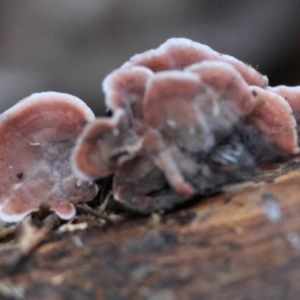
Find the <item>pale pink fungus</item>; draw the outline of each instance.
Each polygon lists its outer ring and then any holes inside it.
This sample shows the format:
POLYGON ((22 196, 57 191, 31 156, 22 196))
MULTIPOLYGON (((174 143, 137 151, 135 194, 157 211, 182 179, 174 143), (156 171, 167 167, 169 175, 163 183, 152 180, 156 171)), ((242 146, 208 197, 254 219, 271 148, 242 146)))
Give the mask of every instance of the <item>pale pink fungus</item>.
POLYGON ((145 124, 160 131, 166 140, 173 140, 190 150, 195 152, 205 148, 204 138, 206 138, 205 131, 205 126, 201 117, 201 113, 195 101, 197 96, 204 93, 199 80, 195 74, 178 71, 166 71, 155 74, 149 81, 147 85, 147 90, 143 102, 145 124), (191 139, 191 131, 199 137, 198 139, 191 139))
POLYGON ((69 160, 70 153, 78 136, 82 131, 84 124, 94 120, 94 115, 84 102, 71 95, 52 92, 43 92, 45 93, 34 94, 18 103, 0 116, 0 134, 1 138, 0 147, 0 219, 9 222, 16 222, 21 220, 30 213, 39 210, 40 205, 44 203, 62 219, 69 219, 74 216, 75 212, 74 204, 83 201, 89 201, 95 196, 96 186, 92 183, 83 182, 74 175, 71 170, 69 160))
POLYGON ((84 180, 91 180, 99 178, 102 178, 111 174, 126 160, 132 158, 133 154, 139 150, 141 146, 134 131, 129 128, 128 121, 123 110, 119 109, 114 113, 113 118, 100 118, 86 126, 82 134, 79 138, 75 147, 71 158, 74 174, 84 180))
POLYGON ((105 98, 105 102, 107 106, 110 110, 114 111, 119 108, 123 108, 129 116, 132 115, 132 119, 142 119, 142 105, 141 101, 144 95, 146 87, 147 80, 153 75, 153 72, 146 68, 142 67, 133 67, 129 69, 118 70, 110 74, 104 79, 103 84, 103 90, 106 96, 105 98))
POLYGON ((196 64, 195 64, 185 70, 196 73, 199 77, 203 83, 209 86, 215 90, 218 94, 218 101, 227 102, 231 103, 232 110, 236 110, 237 116, 238 118, 244 115, 247 115, 252 112, 254 105, 254 101, 249 92, 247 83, 243 79, 241 75, 230 65, 226 63, 222 62, 214 61, 208 61, 196 64))
POLYGON ((300 125, 300 86, 296 86, 294 87, 279 85, 281 86, 271 87, 267 89, 281 96, 288 102, 292 109, 296 120, 298 125, 300 125))
POLYGON ((150 50, 134 56, 127 62, 123 66, 123 68, 127 68, 131 66, 143 66, 148 68, 154 72, 157 72, 165 70, 172 70, 176 69, 181 70, 195 63, 209 60, 218 61, 222 61, 231 65, 238 71, 249 85, 256 85, 262 87, 266 87, 268 84, 268 77, 263 76, 252 67, 231 56, 219 53, 207 46, 190 40, 185 38, 171 38, 156 49, 150 50))
POLYGON ((76 175, 84 180, 94 179, 115 173, 113 187, 115 199, 135 210, 147 212, 163 208, 169 208, 198 193, 214 192, 220 185, 238 181, 252 173, 260 162, 261 155, 268 151, 275 155, 285 155, 298 153, 296 125, 289 102, 272 92, 266 90, 268 79, 251 67, 233 57, 221 54, 204 45, 186 39, 176 38, 167 41, 157 49, 133 56, 127 63, 107 76, 103 83, 106 104, 113 114, 112 118, 102 118, 88 125, 79 139, 72 155, 72 166, 76 175))
POLYGON ((297 154, 299 151, 296 127, 296 121, 292 114, 293 112, 291 107, 285 99, 272 91, 252 86, 250 89, 256 101, 254 110, 249 119, 250 123, 261 133, 265 141, 266 141, 273 145, 277 150, 287 154, 297 154))
POLYGON ((149 142, 149 134, 144 135, 144 148, 152 158, 155 164, 165 175, 169 182, 179 194, 190 196, 196 191, 184 179, 184 174, 194 172, 188 158, 180 154, 179 148, 194 153, 209 151, 215 144, 213 133, 222 131, 222 136, 229 132, 242 116, 251 111, 255 105, 247 86, 239 75, 232 67, 222 63, 204 63, 197 64, 197 75, 192 72, 172 71, 157 72, 148 82, 144 101, 144 111, 145 123, 158 131, 155 139, 153 131, 151 140, 149 142), (209 74, 205 73, 207 64, 212 66, 209 74), (203 81, 200 73, 202 64, 205 76, 203 81), (240 95, 241 104, 232 105, 240 95))

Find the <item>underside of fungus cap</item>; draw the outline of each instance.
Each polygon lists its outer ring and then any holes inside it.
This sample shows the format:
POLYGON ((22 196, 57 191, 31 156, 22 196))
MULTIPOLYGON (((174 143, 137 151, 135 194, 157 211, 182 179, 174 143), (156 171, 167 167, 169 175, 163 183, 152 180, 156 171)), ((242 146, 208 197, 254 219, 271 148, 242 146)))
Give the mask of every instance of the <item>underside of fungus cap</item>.
POLYGON ((170 188, 163 173, 159 170, 148 156, 137 156, 131 161, 125 162, 119 170, 115 173, 113 185, 114 196, 115 200, 123 204, 130 209, 143 213, 147 213, 160 210, 161 209, 170 209, 177 203, 181 202, 186 198, 180 194, 176 193, 174 189, 170 188))
POLYGON ((262 76, 259 72, 252 67, 233 57, 228 55, 224 55, 215 51, 209 47, 200 43, 195 42, 185 38, 171 38, 156 49, 150 50, 134 56, 126 63, 121 68, 129 68, 133 66, 143 66, 155 72, 167 70, 181 70, 193 64, 208 60, 218 61, 222 61, 231 65, 237 70, 249 85, 256 85, 262 87, 266 87, 268 84, 268 79, 266 76, 262 76))
POLYGON ((127 118, 123 109, 116 110, 111 118, 100 118, 90 124, 88 124, 78 139, 71 156, 72 168, 75 175, 79 178, 86 181, 105 177, 111 175, 118 167, 122 162, 131 158, 134 153, 140 149, 141 145, 135 132, 129 128, 127 118))
POLYGON ((85 103, 76 97, 66 94, 51 92, 34 94, 18 103, 0 116, 0 134, 1 138, 0 147, 0 218, 7 222, 15 222, 19 221, 32 211, 37 211, 42 203, 46 203, 49 208, 54 211, 63 219, 68 219, 75 214, 73 203, 90 200, 95 196, 96 186, 92 183, 81 183, 74 175, 71 170, 69 161, 70 153, 78 136, 87 122, 94 120, 94 115, 85 103))
POLYGON ((255 100, 255 107, 251 115, 249 116, 248 121, 256 130, 260 132, 265 141, 268 142, 275 147, 275 149, 285 154, 295 154, 299 153, 298 141, 296 129, 296 122, 291 107, 285 99, 279 95, 268 90, 257 87, 251 86, 250 90, 255 100))

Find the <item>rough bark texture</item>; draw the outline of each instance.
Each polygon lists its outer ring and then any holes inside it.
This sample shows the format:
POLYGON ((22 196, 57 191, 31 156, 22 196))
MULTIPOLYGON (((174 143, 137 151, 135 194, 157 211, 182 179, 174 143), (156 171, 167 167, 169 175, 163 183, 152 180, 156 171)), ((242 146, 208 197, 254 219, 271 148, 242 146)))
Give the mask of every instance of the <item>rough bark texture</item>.
POLYGON ((224 193, 205 200, 198 201, 162 216, 153 215, 149 217, 129 218, 117 225, 97 226, 97 222, 90 222, 87 230, 58 234, 54 232, 22 265, 18 265, 13 271, 7 265, 13 251, 7 249, 8 243, 1 245, 0 293, 14 295, 10 299, 22 298, 18 293, 19 289, 23 290, 24 299, 148 299, 164 300, 183 299, 298 299, 300 295, 300 239, 297 234, 300 230, 299 214, 300 172, 296 171, 278 178, 272 183, 261 183, 255 186, 224 193))

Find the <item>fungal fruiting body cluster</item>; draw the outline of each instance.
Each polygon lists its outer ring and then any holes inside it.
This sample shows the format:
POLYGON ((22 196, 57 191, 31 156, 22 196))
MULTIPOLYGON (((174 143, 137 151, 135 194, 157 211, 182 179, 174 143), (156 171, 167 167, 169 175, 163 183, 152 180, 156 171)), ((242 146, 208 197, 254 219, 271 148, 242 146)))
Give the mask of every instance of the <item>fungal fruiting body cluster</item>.
POLYGON ((92 122, 95 118, 93 113, 84 102, 73 96, 65 94, 52 92, 44 93, 34 94, 18 103, 7 111, 0 115, 0 134, 1 138, 0 149, 0 219, 9 222, 16 222, 21 220, 30 213, 38 210, 43 203, 63 219, 69 219, 74 216, 75 212, 74 204, 80 201, 89 201, 95 196, 97 189, 93 182, 83 182, 73 174, 70 164, 70 154, 77 138, 86 122, 92 122))
POLYGON ((115 199, 133 210, 144 212, 169 208, 197 194, 204 194, 215 192, 224 184, 242 181, 254 175, 257 168, 265 161, 297 154, 299 150, 296 126, 300 119, 300 89, 296 87, 269 87, 267 77, 263 76, 256 70, 233 57, 219 53, 204 45, 181 38, 172 38, 156 49, 133 56, 129 61, 106 77, 103 83, 106 105, 112 113, 112 117, 96 119, 85 127, 77 142, 72 155, 72 163, 74 174, 83 180, 92 180, 114 174, 113 187, 115 199))
POLYGON ((157 49, 133 56, 129 61, 106 77, 103 83, 106 104, 113 116, 95 119, 94 115, 84 102, 74 96, 52 92, 31 95, 0 115, 0 219, 9 222, 19 221, 31 212, 39 210, 43 202, 62 219, 71 219, 75 213, 74 204, 92 199, 97 192, 97 186, 93 180, 114 174, 113 183, 114 198, 130 209, 146 213, 151 211, 170 208, 198 194, 206 195, 218 191, 222 185, 238 182, 252 178, 265 162, 285 158, 299 153, 297 125, 300 121, 300 87, 269 87, 267 78, 251 67, 233 57, 219 53, 204 45, 180 38, 172 38, 157 49))

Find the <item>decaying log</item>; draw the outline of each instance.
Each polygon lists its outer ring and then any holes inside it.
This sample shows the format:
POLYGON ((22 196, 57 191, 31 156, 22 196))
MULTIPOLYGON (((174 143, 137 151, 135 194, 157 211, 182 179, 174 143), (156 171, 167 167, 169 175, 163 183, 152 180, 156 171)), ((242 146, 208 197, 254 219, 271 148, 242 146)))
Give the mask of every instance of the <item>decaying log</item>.
POLYGON ((13 251, 3 243, 0 247, 0 293, 10 299, 97 299, 168 299, 299 299, 300 295, 300 184, 300 171, 295 171, 289 174, 281 176, 271 183, 261 183, 231 188, 226 192, 204 200, 196 200, 192 203, 161 216, 156 214, 149 217, 131 217, 116 225, 96 226, 94 222, 88 222, 88 229, 62 233, 53 232, 25 263, 12 273, 5 263, 13 251))

